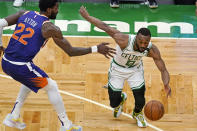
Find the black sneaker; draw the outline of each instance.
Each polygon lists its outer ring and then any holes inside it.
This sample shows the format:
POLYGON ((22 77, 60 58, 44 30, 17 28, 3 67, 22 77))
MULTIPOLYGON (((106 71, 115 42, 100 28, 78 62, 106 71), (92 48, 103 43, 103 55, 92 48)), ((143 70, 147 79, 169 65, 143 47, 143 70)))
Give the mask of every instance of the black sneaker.
POLYGON ((157 0, 148 0, 149 5, 148 3, 150 9, 151 8, 154 9, 152 8, 157 8, 158 6, 157 2, 155 1, 157 0))
POLYGON ((110 0, 110 7, 114 8, 118 8, 119 6, 119 0, 110 0))

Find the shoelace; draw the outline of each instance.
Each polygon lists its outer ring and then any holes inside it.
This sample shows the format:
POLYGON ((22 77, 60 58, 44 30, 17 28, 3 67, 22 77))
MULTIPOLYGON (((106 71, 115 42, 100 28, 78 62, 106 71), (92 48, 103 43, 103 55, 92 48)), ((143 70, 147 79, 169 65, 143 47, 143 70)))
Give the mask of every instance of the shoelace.
POLYGON ((144 121, 144 118, 142 114, 138 114, 137 117, 141 122, 144 121))
POLYGON ((115 112, 118 112, 119 109, 121 104, 113 110, 115 110, 115 112))

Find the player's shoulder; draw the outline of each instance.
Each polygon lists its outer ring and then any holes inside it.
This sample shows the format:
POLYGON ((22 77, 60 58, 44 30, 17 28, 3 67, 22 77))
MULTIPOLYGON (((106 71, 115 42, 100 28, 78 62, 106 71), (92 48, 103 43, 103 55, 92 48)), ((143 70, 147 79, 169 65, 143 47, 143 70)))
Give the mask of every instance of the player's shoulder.
POLYGON ((154 50, 158 50, 158 48, 154 43, 153 45, 151 41, 151 49, 154 50))
POLYGON ((42 26, 42 33, 43 37, 47 39, 47 38, 59 35, 61 35, 61 31, 60 28, 51 22, 49 21, 45 21, 42 26))
POLYGON ((160 52, 156 45, 152 44, 152 46, 149 51, 148 56, 150 57, 154 57, 152 58, 156 57, 160 57, 160 52))
POLYGON ((21 16, 31 11, 25 10, 21 10, 16 13, 20 16, 21 16))
POLYGON ((46 21, 44 21, 42 25, 42 30, 45 31, 55 31, 60 30, 60 28, 48 20, 46 21))

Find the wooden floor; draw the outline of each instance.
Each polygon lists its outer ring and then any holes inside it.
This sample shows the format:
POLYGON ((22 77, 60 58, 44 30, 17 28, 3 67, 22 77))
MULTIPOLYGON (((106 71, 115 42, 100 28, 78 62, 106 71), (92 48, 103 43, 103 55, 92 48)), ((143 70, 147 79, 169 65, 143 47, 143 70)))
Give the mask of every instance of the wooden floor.
MULTIPOLYGON (((175 39, 153 39, 152 42, 159 48, 163 58, 170 73, 171 78, 170 85, 172 89, 172 97, 167 99, 164 92, 160 74, 151 58, 144 58, 144 64, 146 84, 146 101, 153 100, 159 100, 164 104, 165 110, 165 115, 161 120, 153 122, 148 120, 150 124, 167 131, 197 131, 197 64, 197 46, 196 44, 197 40, 175 39)), ((107 90, 101 87, 107 83, 107 75, 109 64, 109 60, 105 59, 102 55, 94 54, 78 57, 71 58, 66 55, 50 40, 35 59, 35 63, 42 69, 46 71, 51 78, 57 81, 60 90, 72 93, 95 101, 105 105, 109 106, 109 103, 107 90)), ((152 131, 156 130, 150 127, 144 128, 138 128, 134 120, 123 116, 117 119, 113 118, 111 111, 68 95, 62 94, 63 99, 69 118, 76 124, 83 126, 84 131, 152 131)), ((53 108, 49 102, 47 96, 44 91, 40 90, 38 94, 31 93, 22 109, 21 115, 23 119, 27 124, 27 128, 23 131, 58 131, 60 124, 53 108)), ((11 111, 21 84, 10 79, 0 77, 0 131, 19 131, 16 129, 5 127, 2 122, 6 115, 11 111)), ((93 38, 85 37, 83 38, 67 38, 75 46, 91 46, 101 42, 110 42, 112 47, 116 46, 114 42, 111 38, 93 38)), ((128 98, 124 106, 124 112, 131 114, 134 105, 134 101, 132 93, 129 88, 126 82, 124 90, 128 95, 128 98)), ((9 37, 5 36, 3 39, 4 43, 8 43, 9 37)), ((0 70, 0 74, 4 74, 1 69, 0 70)))

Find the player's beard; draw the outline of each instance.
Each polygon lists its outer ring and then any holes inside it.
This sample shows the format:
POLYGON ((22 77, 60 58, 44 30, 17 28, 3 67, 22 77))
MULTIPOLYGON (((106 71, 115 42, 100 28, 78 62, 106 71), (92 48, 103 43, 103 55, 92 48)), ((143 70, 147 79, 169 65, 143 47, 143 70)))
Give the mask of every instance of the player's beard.
POLYGON ((57 13, 52 12, 49 18, 52 19, 56 19, 57 13))
POLYGON ((141 53, 145 51, 145 50, 149 50, 147 48, 139 47, 136 41, 136 44, 137 50, 141 53), (141 49, 141 50, 140 51, 140 49, 141 49))

